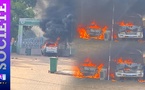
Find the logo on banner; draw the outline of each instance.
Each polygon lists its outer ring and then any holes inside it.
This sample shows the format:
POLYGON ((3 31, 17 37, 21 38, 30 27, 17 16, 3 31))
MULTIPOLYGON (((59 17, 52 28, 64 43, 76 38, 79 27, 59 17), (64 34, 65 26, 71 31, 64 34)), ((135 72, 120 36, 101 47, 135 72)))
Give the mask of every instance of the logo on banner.
POLYGON ((0 74, 0 80, 6 80, 6 74, 0 74))

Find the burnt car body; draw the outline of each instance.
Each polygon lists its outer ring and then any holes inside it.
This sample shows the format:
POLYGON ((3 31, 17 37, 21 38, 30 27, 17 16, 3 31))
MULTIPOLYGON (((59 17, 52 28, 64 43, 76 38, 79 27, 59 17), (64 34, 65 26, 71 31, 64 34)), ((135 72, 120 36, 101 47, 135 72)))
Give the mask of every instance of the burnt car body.
MULTIPOLYGON (((103 33, 101 29, 95 29, 89 28, 88 30, 88 34, 93 38, 97 38, 98 37, 103 33)), ((110 40, 110 31, 108 29, 104 34, 104 40, 106 41, 110 40)))
POLYGON ((127 53, 122 57, 127 58, 131 58, 132 59, 132 63, 126 64, 128 63, 124 63, 118 64, 116 66, 115 74, 116 78, 129 78, 127 77, 132 78, 142 78, 144 76, 144 72, 143 69, 144 71, 143 67, 142 62, 143 64, 143 57, 142 53, 138 52, 134 53, 136 52, 131 52, 133 53, 127 53))
POLYGON ((82 66, 81 68, 81 72, 82 72, 84 76, 94 76, 96 74, 97 70, 97 68, 95 67, 90 67, 82 66))
POLYGON ((41 47, 41 51, 42 55, 47 56, 61 56, 68 57, 73 55, 74 51, 75 50, 71 47, 70 43, 60 43, 56 44, 55 42, 46 42, 42 48, 41 47))
MULTIPOLYGON (((96 74, 99 74, 101 76, 97 77, 99 78, 97 79, 104 80, 107 78, 107 69, 103 67, 100 72, 98 72, 98 68, 96 67, 91 66, 93 67, 83 66, 81 68, 81 73, 82 73, 84 77, 95 77, 96 74)), ((97 75, 97 76, 98 76, 98 75, 97 75)))
POLYGON ((141 64, 133 63, 132 64, 128 65, 130 64, 118 64, 116 68, 116 72, 115 73, 116 77, 143 77, 144 73, 143 70, 143 66, 141 64))
POLYGON ((58 52, 58 46, 56 46, 54 42, 48 42, 50 43, 46 43, 44 47, 41 49, 42 55, 46 55, 44 56, 49 55, 55 55, 56 56, 58 52))
POLYGON ((102 32, 102 31, 98 29, 99 30, 93 29, 89 29, 89 35, 94 37, 95 36, 99 36, 102 32))
POLYGON ((143 28, 142 30, 141 26, 137 26, 133 25, 135 26, 121 26, 118 33, 118 38, 122 39, 129 38, 127 39, 131 38, 142 39, 143 37, 143 28))

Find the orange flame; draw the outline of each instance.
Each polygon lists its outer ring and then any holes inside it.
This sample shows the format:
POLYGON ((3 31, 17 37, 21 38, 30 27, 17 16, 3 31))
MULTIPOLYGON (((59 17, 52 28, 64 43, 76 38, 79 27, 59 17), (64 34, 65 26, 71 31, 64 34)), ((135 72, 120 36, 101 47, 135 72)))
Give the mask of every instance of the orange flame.
POLYGON ((98 25, 97 24, 95 21, 92 21, 90 25, 89 24, 88 28, 95 29, 100 29, 102 28, 98 25))
POLYGON ((73 75, 74 76, 77 78, 83 78, 84 77, 79 67, 75 66, 73 68, 74 72, 75 71, 73 75))
POLYGON ((130 68, 124 68, 125 72, 126 71, 130 70, 130 68))
POLYGON ((138 82, 143 83, 145 83, 145 80, 138 80, 138 82))
POLYGON ((92 63, 92 61, 88 58, 87 58, 82 65, 82 66, 91 67, 96 67, 96 64, 92 63))
POLYGON ((115 42, 118 42, 118 36, 116 32, 113 33, 113 38, 115 42))
POLYGON ((138 42, 140 43, 144 43, 145 41, 141 39, 139 39, 138 42))
POLYGON ((133 26, 133 23, 132 22, 128 22, 126 23, 123 21, 119 22, 119 25, 122 26, 133 26))
POLYGON ((113 39, 117 39, 118 38, 117 33, 113 33, 113 39))
POLYGON ((84 28, 80 25, 79 27, 78 25, 77 32, 79 33, 79 37, 83 39, 89 39, 90 37, 85 28, 84 28))
POLYGON ((119 64, 132 64, 133 63, 132 59, 128 58, 130 59, 125 59, 124 61, 122 57, 120 58, 116 61, 118 65, 119 64))
POLYGON ((110 75, 109 75, 112 82, 113 82, 117 81, 115 79, 115 74, 114 73, 110 73, 110 75))
POLYGON ((90 39, 103 40, 105 39, 105 35, 106 31, 108 28, 109 27, 105 26, 102 28, 98 25, 97 24, 95 21, 92 21, 91 24, 86 27, 82 27, 82 25, 78 25, 77 30, 78 33, 80 38, 85 39, 90 39), (88 32, 90 29, 97 30, 101 30, 101 34, 98 36, 90 36, 88 32))
POLYGON ((92 78, 99 79, 100 77, 100 73, 104 65, 103 64, 99 64, 98 66, 92 62, 88 57, 82 64, 79 65, 81 66, 74 66, 73 68, 74 72, 73 76, 77 78, 92 78), (92 67, 97 69, 96 73, 92 76, 87 76, 83 75, 83 72, 81 72, 81 67, 83 66, 88 67, 92 67))
POLYGON ((48 45, 47 46, 48 42, 44 42, 46 43, 41 47, 44 48, 48 46, 50 47, 54 47, 58 46, 58 43, 60 39, 58 36, 57 40, 52 44, 48 45))
POLYGON ((54 44, 54 46, 57 46, 60 39, 59 37, 58 37, 54 44))
POLYGON ((115 77, 114 73, 111 73, 110 76, 111 79, 115 79, 115 77))

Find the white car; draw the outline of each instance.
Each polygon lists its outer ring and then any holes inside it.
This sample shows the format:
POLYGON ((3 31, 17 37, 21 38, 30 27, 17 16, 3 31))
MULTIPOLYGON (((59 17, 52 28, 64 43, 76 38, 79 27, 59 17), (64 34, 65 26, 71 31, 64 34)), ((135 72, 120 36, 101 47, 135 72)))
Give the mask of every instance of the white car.
POLYGON ((120 39, 127 38, 135 38, 139 39, 143 38, 143 31, 141 27, 139 26, 122 26, 119 31, 118 34, 118 38, 122 38, 120 39))
POLYGON ((49 46, 51 47, 46 47, 46 53, 57 53, 57 47, 55 47, 57 46, 53 47, 49 46))
POLYGON ((118 77, 143 77, 144 74, 143 70, 143 66, 141 64, 133 63, 129 65, 127 64, 119 64, 117 65, 117 69, 115 73, 115 76, 118 77))
POLYGON ((47 55, 52 54, 50 55, 54 54, 52 55, 57 55, 58 51, 58 46, 53 43, 48 43, 44 46, 43 46, 42 50, 41 48, 42 55, 47 55))
POLYGON ((135 50, 129 50, 126 52, 122 52, 120 57, 122 58, 122 61, 117 61, 116 65, 115 72, 116 79, 127 78, 134 78, 136 79, 143 78, 144 74, 143 58, 143 53, 139 50, 133 49, 135 50))

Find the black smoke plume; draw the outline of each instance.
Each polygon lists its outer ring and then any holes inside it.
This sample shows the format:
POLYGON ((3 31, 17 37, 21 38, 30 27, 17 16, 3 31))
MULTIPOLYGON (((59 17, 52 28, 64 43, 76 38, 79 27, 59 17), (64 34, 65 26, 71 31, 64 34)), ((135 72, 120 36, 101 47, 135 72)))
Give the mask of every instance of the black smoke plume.
POLYGON ((66 40, 71 42, 72 41, 75 29, 73 28, 75 28, 74 23, 74 16, 75 18, 74 12, 75 14, 74 0, 49 0, 49 5, 46 11, 46 17, 43 18, 41 25, 42 30, 45 32, 44 37, 46 37, 50 39, 55 41, 59 36, 61 39, 62 40, 66 40))

